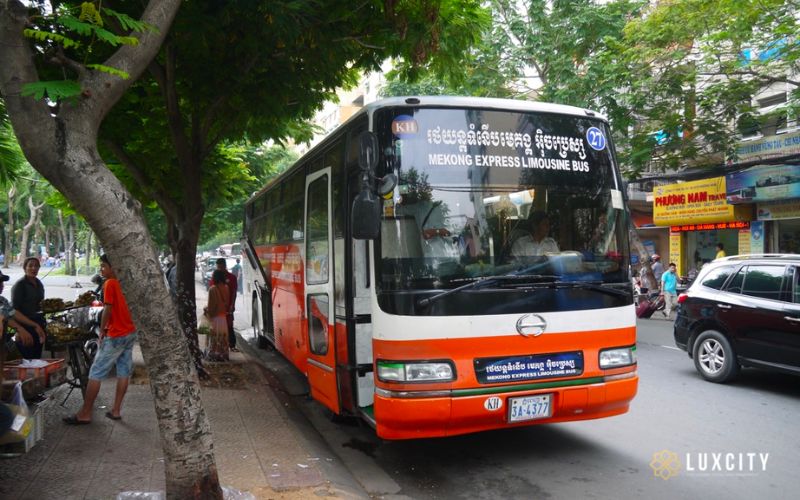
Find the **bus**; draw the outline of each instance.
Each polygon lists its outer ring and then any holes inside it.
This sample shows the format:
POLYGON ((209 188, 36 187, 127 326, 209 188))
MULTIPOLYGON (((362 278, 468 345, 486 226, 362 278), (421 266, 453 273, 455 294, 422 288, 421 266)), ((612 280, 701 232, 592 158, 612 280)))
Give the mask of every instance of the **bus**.
POLYGON ((606 417, 626 413, 638 387, 635 318, 628 237, 629 213, 607 119, 597 112, 568 106, 502 99, 453 97, 388 98, 367 105, 246 202, 243 250, 244 298, 250 301, 252 326, 262 345, 270 344, 306 376, 312 397, 335 414, 363 417, 384 440, 440 437, 504 428, 606 417))

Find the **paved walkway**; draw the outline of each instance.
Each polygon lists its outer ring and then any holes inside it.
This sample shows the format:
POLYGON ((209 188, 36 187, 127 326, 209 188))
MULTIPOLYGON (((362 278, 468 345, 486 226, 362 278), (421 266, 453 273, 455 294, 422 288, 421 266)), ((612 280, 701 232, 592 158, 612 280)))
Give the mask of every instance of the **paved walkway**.
MULTIPOLYGON (((221 484, 251 494, 258 499, 300 499, 317 497, 366 498, 365 492, 293 404, 278 378, 257 362, 249 344, 240 337, 239 345, 243 352, 231 354, 231 362, 209 364, 212 380, 203 383, 202 396, 213 434, 215 456, 221 484)), ((51 391, 41 407, 44 419, 44 438, 26 454, 15 458, 0 458, 0 499, 113 499, 123 491, 163 491, 165 482, 163 458, 152 396, 138 345, 134 357, 136 369, 123 406, 123 420, 113 421, 104 416, 113 401, 114 379, 104 382, 96 404, 92 425, 68 426, 61 422, 61 416, 73 414, 83 402, 79 391, 75 390, 62 406, 68 390, 65 385, 51 391)), ((237 322, 237 330, 246 326, 241 322, 237 322)))

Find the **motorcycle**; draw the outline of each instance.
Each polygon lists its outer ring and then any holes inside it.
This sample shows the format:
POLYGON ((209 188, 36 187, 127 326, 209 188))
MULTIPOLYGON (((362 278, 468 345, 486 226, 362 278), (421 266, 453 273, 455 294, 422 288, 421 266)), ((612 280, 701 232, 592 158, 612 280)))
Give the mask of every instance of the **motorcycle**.
POLYGON ((88 315, 87 329, 91 335, 84 344, 84 350, 92 362, 99 348, 99 342, 101 331, 101 323, 103 308, 103 299, 102 295, 104 280, 99 274, 92 277, 92 283, 97 285, 93 293, 95 297, 89 308, 88 315))

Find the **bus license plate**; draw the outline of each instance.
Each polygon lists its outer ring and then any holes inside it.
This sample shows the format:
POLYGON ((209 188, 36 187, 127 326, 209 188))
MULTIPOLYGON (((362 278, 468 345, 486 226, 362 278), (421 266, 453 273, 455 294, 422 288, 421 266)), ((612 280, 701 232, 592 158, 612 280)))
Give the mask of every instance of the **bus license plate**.
POLYGON ((550 417, 552 413, 551 402, 551 394, 544 394, 540 395, 522 397, 509 398, 509 422, 514 422, 538 419, 546 418, 550 417))

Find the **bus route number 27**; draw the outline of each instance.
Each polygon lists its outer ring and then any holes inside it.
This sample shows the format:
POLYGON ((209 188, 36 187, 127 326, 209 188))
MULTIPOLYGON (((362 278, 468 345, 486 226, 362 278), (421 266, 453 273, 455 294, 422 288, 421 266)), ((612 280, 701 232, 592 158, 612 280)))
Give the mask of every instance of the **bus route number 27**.
POLYGON ((592 149, 599 151, 605 149, 606 145, 606 139, 602 131, 595 127, 592 127, 587 130, 586 134, 586 138, 589 145, 592 149))

